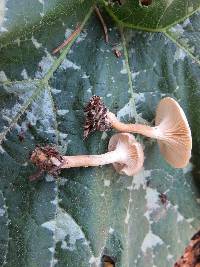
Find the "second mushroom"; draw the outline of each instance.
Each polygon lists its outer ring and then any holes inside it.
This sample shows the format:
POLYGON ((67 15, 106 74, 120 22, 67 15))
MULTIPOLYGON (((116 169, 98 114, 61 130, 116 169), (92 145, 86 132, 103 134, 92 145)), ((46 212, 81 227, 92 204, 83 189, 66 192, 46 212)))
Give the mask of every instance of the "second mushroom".
POLYGON ((185 167, 188 163, 191 156, 192 140, 190 128, 186 117, 183 110, 177 102, 173 98, 167 97, 162 99, 159 103, 156 112, 155 127, 151 127, 146 125, 138 124, 127 124, 120 122, 114 114, 108 110, 99 96, 93 96, 90 100, 88 104, 85 109, 86 119, 84 129, 84 137, 86 138, 90 132, 97 130, 101 131, 105 131, 111 128, 113 128, 121 132, 128 132, 137 133, 153 138, 157 139, 160 149, 161 153, 164 157, 167 162, 172 166, 176 168, 181 168, 185 167))
POLYGON ((121 174, 125 174, 131 176, 139 172, 143 165, 144 160, 144 156, 143 151, 141 144, 136 141, 133 135, 126 133, 120 133, 112 136, 109 142, 108 149, 109 152, 101 155, 88 155, 66 156, 61 156, 56 150, 56 149, 50 146, 42 147, 38 147, 32 152, 31 159, 32 163, 36 165, 39 168, 40 172, 46 171, 51 174, 57 174, 62 169, 69 168, 78 167, 99 166, 108 164, 112 164, 117 172, 121 174))

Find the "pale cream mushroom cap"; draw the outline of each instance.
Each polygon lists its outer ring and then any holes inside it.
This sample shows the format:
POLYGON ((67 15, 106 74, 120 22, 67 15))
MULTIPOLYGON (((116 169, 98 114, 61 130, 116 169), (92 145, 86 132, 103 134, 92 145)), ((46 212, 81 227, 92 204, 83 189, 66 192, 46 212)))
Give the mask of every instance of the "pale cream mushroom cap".
POLYGON ((120 133, 112 136, 109 142, 108 149, 110 151, 114 151, 119 144, 123 149, 122 148, 122 153, 126 152, 126 159, 121 162, 116 163, 112 163, 115 169, 118 173, 123 174, 130 176, 131 176, 139 172, 143 165, 144 159, 144 155, 143 150, 141 144, 137 142, 134 136, 128 133, 120 133))
POLYGON ((160 148, 161 153, 164 157, 167 162, 172 166, 176 168, 181 168, 185 167, 188 163, 190 159, 191 155, 192 144, 192 140, 190 128, 186 117, 183 110, 177 102, 173 98, 167 97, 161 100, 158 105, 156 113, 155 124, 159 130, 160 135, 159 136, 158 141, 160 148))

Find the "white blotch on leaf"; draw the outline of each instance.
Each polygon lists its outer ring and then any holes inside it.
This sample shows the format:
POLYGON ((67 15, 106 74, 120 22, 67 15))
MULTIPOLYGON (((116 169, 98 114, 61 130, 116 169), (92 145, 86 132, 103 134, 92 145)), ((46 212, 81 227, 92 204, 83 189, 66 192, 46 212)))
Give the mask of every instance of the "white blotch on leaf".
POLYGON ((8 32, 8 31, 5 27, 1 26, 0 28, 0 32, 8 32))
POLYGON ((111 97, 113 95, 111 94, 107 94, 106 97, 111 97))
POLYGON ((184 220, 184 218, 178 211, 177 213, 177 222, 180 222, 184 220))
POLYGON ((65 37, 66 39, 72 34, 73 30, 68 28, 65 30, 65 37))
POLYGON ((4 216, 5 212, 5 210, 1 208, 0 209, 0 217, 4 216))
POLYGON ((51 88, 51 90, 52 94, 56 95, 62 92, 60 91, 62 90, 59 90, 55 88, 51 88))
POLYGON ((146 195, 145 198, 147 202, 147 208, 150 212, 158 208, 159 208, 159 195, 158 191, 152 188, 147 187, 146 191, 146 195))
POLYGON ((86 75, 86 73, 84 73, 81 78, 84 79, 86 79, 90 77, 89 75, 86 75))
POLYGON ((134 117, 134 113, 132 108, 131 101, 129 101, 126 105, 117 112, 117 117, 119 120, 125 116, 127 115, 130 117, 128 118, 132 118, 134 117))
POLYGON ((92 87, 88 88, 87 91, 88 93, 92 93, 92 89, 91 91, 92 87))
POLYGON ((89 264, 96 264, 96 266, 99 266, 100 262, 100 257, 96 257, 92 256, 89 260, 89 264))
POLYGON ((8 79, 4 71, 0 71, 0 82, 6 82, 8 79))
POLYGON ((19 48, 21 43, 21 42, 20 38, 16 38, 14 41, 18 46, 19 48))
POLYGON ((141 249, 143 253, 146 253, 148 249, 152 249, 158 245, 162 245, 164 243, 161 238, 154 234, 149 230, 149 231, 145 237, 142 244, 141 249))
POLYGON ((27 73, 26 69, 23 69, 21 73, 21 75, 23 78, 23 79, 27 80, 29 78, 27 73))
POLYGON ((183 174, 185 174, 190 173, 193 169, 193 165, 190 161, 186 167, 181 170, 183 170, 183 174))
POLYGON ((179 208, 178 205, 176 205, 173 207, 175 211, 177 214, 177 222, 180 222, 184 220, 184 218, 180 213, 178 209, 179 208))
POLYGON ((79 70, 82 68, 71 61, 66 58, 65 58, 60 66, 60 68, 66 70, 67 68, 71 68, 75 70, 79 70))
POLYGON ((108 136, 106 132, 103 132, 101 138, 101 140, 105 140, 108 136))
POLYGON ((109 229, 109 234, 113 234, 114 232, 114 230, 111 226, 109 229))
POLYGON ((61 109, 63 110, 59 109, 61 110, 57 110, 57 114, 60 116, 63 116, 67 114, 68 112, 69 114, 69 110, 61 109))
POLYGON ((171 28, 170 31, 176 33, 174 34, 182 35, 184 32, 183 26, 179 24, 177 24, 177 25, 171 28))
POLYGON ((38 130, 42 132, 45 132, 51 134, 55 134, 55 120, 54 116, 53 111, 50 94, 49 93, 47 89, 45 90, 44 90, 41 96, 37 101, 32 103, 32 110, 27 112, 27 118, 31 125, 36 125, 37 122, 41 122, 40 123, 38 130))
POLYGON ((146 192, 146 197, 145 195, 146 203, 147 210, 144 215, 148 220, 151 224, 151 220, 150 217, 153 211, 157 210, 160 207, 159 202, 159 193, 155 189, 147 187, 146 192))
POLYGON ((186 53, 184 52, 185 51, 177 47, 176 50, 174 57, 175 62, 179 60, 184 60, 185 56, 186 58, 186 53))
POLYGON ((51 182, 55 181, 54 177, 51 175, 47 174, 45 177, 46 182, 51 182))
POLYGON ((125 219, 124 223, 125 221, 125 224, 128 224, 130 218, 130 214, 128 209, 125 219))
POLYGON ((59 134, 59 137, 61 144, 67 148, 68 144, 72 141, 70 140, 66 140, 68 136, 68 134, 61 132, 57 133, 59 134))
POLYGON ((184 21, 183 26, 183 27, 187 27, 190 23, 190 19, 188 18, 184 21))
MULTIPOLYGON (((16 116, 20 112, 22 105, 30 96, 32 92, 30 91, 26 93, 24 93, 18 96, 19 102, 18 102, 10 109, 2 109, 1 113, 4 120, 8 121, 9 124, 11 120, 11 119, 16 116)), ((31 88, 31 85, 33 89, 34 87, 30 82, 30 87, 29 87, 29 83, 27 82, 28 84, 24 84, 18 83, 14 86, 13 85, 11 89, 9 86, 4 86, 4 87, 8 92, 12 91, 13 92, 23 92, 23 90, 27 90, 27 88, 31 89, 31 88)), ((21 130, 16 123, 16 127, 14 127, 18 130, 21 130)), ((27 127, 24 122, 25 127, 25 131, 27 127)))
POLYGON ((122 60, 123 67, 121 71, 119 72, 122 74, 127 74, 127 70, 125 60, 122 60))
POLYGON ((136 103, 137 102, 143 102, 144 104, 145 100, 146 102, 145 95, 144 93, 137 93, 139 94, 135 94, 136 103))
POLYGON ((0 28, 4 20, 5 16, 5 11, 6 9, 5 4, 5 0, 1 0, 0 3, 0 28))
MULTIPOLYGON (((52 204, 56 206, 58 205, 58 203, 62 200, 58 199, 58 197, 55 198, 55 199, 51 201, 52 204)), ((54 180, 55 182, 55 179, 54 180)))
POLYGON ((7 19, 5 17, 5 11, 7 10, 6 5, 6 1, 4 0, 0 0, 0 32, 5 32, 9 31, 3 26, 3 21, 4 23, 7 19))
POLYGON ((114 84, 115 82, 115 80, 113 76, 112 75, 111 80, 114 84))
POLYGON ((62 241, 61 248, 64 249, 68 249, 68 246, 66 241, 62 241))
POLYGON ((42 224, 42 227, 44 227, 48 229, 54 233, 54 238, 56 243, 60 241, 62 242, 62 243, 61 247, 68 250, 73 251, 75 248, 76 241, 81 239, 85 240, 85 237, 81 229, 76 223, 71 216, 64 211, 64 210, 59 207, 57 210, 57 214, 56 219, 48 221, 42 224), (67 243, 65 239, 65 238, 67 238, 67 243))
POLYGON ((169 261, 173 259, 175 257, 171 254, 168 254, 167 257, 168 262, 169 261))
POLYGON ((54 247, 51 247, 47 249, 52 253, 56 252, 55 251, 55 248, 54 247))
POLYGON ((192 223, 194 220, 194 218, 189 218, 186 220, 188 223, 192 223))
POLYGON ((4 113, 2 116, 3 120, 7 121, 9 123, 12 121, 10 117, 6 116, 4 113))
POLYGON ((43 78, 44 76, 48 71, 52 65, 54 60, 53 56, 45 49, 46 56, 43 56, 41 60, 38 65, 39 65, 39 70, 36 72, 35 77, 38 78, 43 78))
POLYGON ((134 176, 133 181, 133 188, 136 190, 140 189, 140 187, 141 187, 145 188, 146 184, 146 178, 150 177, 151 175, 151 170, 146 170, 142 169, 139 173, 134 176))
POLYGON ((139 72, 132 72, 131 75, 133 80, 141 73, 139 72))
POLYGON ((34 37, 33 35, 31 39, 32 41, 32 42, 36 49, 38 49, 43 45, 37 41, 34 37))
POLYGON ((80 42, 84 41, 87 36, 87 32, 85 31, 83 32, 81 32, 78 37, 76 41, 76 43, 80 43, 80 42))
POLYGON ((104 185, 105 187, 109 187, 110 185, 110 180, 104 179, 104 185))

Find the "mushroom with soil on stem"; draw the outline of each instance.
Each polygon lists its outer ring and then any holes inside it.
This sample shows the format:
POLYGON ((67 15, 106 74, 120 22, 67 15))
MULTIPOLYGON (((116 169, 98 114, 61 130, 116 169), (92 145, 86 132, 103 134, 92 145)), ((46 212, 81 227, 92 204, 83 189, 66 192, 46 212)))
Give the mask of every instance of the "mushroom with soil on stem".
POLYGON ((183 255, 180 258, 174 265, 174 267, 200 267, 200 229, 191 239, 189 244, 186 248, 183 255))
MULTIPOLYGON (((66 156, 62 156, 56 151, 55 147, 48 146, 44 147, 38 147, 31 153, 30 159, 39 169, 39 173, 46 171, 51 174, 56 175, 63 169, 67 168, 80 167, 99 166, 108 164, 112 163, 115 169, 118 173, 127 175, 131 176, 139 172, 143 165, 144 160, 144 156, 143 151, 141 144, 137 142, 133 135, 126 133, 120 133, 112 136, 109 142, 108 149, 109 152, 101 155, 88 155, 66 156)), ((38 175, 30 177, 31 180, 38 178, 38 175)))
POLYGON ((114 128, 121 132, 128 132, 141 134, 151 138, 157 139, 160 149, 161 153, 164 157, 167 162, 172 166, 176 168, 181 168, 185 167, 188 163, 191 156, 192 140, 190 128, 186 117, 183 110, 177 102, 173 98, 167 97, 162 99, 159 103, 156 111, 155 126, 151 127, 146 125, 138 124, 126 124, 119 121, 115 115, 111 112, 109 112, 99 96, 93 96, 84 110, 86 114, 86 117, 84 129, 84 139, 88 136, 90 132, 97 130, 101 131, 105 131, 114 128))

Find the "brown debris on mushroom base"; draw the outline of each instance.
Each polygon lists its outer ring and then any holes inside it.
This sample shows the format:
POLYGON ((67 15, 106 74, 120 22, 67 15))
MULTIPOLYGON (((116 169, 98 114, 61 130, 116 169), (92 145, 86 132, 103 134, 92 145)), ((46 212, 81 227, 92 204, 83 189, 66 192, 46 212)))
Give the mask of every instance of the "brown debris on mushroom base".
POLYGON ((85 116, 84 135, 84 139, 87 138, 90 133, 94 131, 106 131, 110 129, 111 129, 111 124, 107 116, 107 111, 108 111, 101 99, 101 97, 97 96, 93 96, 90 100, 86 107, 84 108, 85 116))
POLYGON ((56 176, 60 173, 60 169, 63 163, 64 163, 64 159, 63 158, 56 149, 56 148, 49 145, 48 145, 44 147, 37 146, 33 152, 32 153, 30 157, 31 162, 38 167, 39 171, 39 175, 37 174, 30 177, 30 180, 34 180, 45 171, 46 172, 52 175, 56 176), (56 165, 52 162, 52 158, 54 158, 58 161, 58 165, 56 165))
POLYGON ((184 252, 184 254, 174 265, 174 267, 200 267, 200 231, 198 231, 192 238, 189 244, 186 248, 184 252))
POLYGON ((152 4, 152 0, 140 0, 140 5, 148 7, 148 6, 152 4))
POLYGON ((108 262, 104 262, 104 266, 102 267, 114 267, 114 265, 112 263, 108 262))

